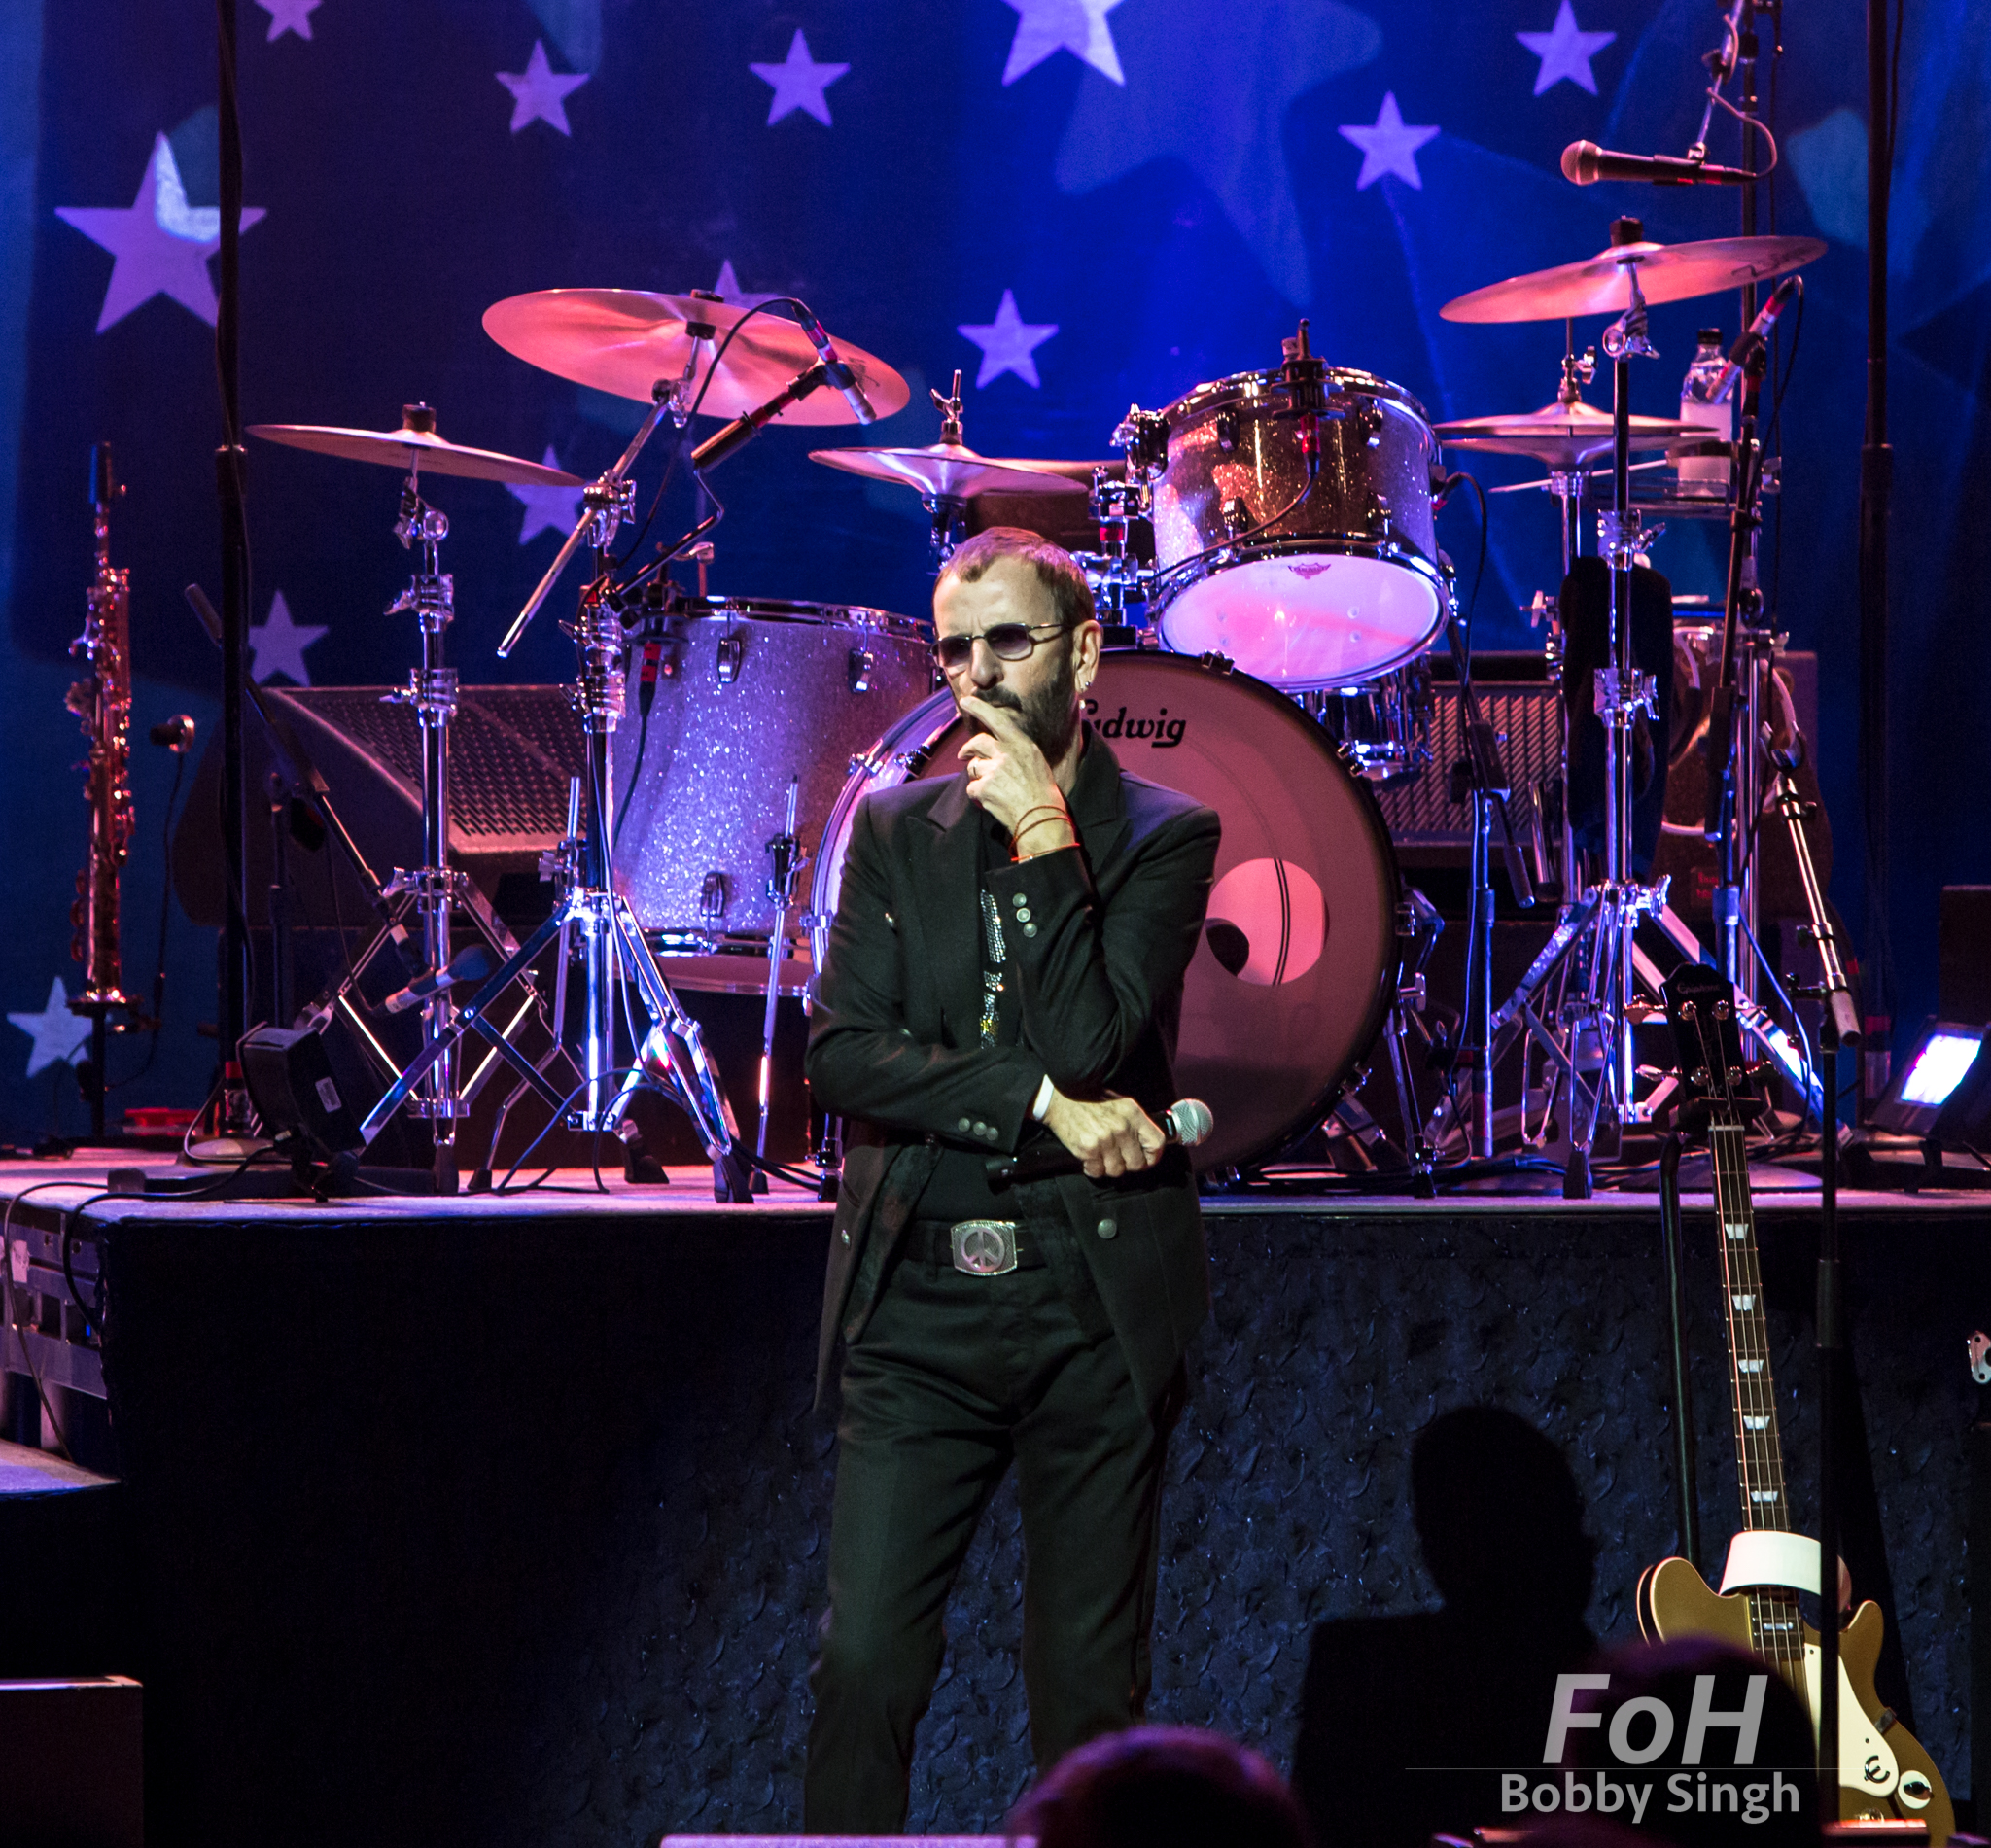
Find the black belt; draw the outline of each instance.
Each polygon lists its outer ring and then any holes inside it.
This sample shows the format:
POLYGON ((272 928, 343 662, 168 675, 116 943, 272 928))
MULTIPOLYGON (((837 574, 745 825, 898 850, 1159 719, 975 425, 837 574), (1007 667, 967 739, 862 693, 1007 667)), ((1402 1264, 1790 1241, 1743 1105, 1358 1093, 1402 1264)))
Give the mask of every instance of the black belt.
POLYGON ((904 1251, 938 1268, 952 1268, 973 1276, 1000 1275, 1014 1270, 1046 1268, 1049 1261, 1039 1239, 1030 1236, 1018 1221, 982 1219, 952 1221, 916 1218, 908 1227, 904 1251))

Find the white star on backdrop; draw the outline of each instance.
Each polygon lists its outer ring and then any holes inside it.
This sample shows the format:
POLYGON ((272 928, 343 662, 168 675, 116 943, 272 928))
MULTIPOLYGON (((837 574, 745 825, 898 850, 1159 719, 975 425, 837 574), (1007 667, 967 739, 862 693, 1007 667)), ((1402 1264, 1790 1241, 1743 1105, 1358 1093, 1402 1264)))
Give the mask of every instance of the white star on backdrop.
POLYGON ((976 383, 979 390, 1005 372, 1013 372, 1034 389, 1041 385, 1032 351, 1059 331, 1058 324, 1027 324, 1021 319, 1012 290, 1005 288, 993 324, 961 324, 957 331, 983 351, 976 383))
POLYGON ((1393 91, 1385 92, 1376 122, 1372 125, 1341 124, 1338 132, 1360 149, 1365 157, 1355 185, 1362 191, 1386 174, 1394 174, 1421 191, 1421 182, 1415 152, 1441 132, 1437 125, 1406 125, 1393 91))
POLYGON ((1005 87, 1062 50, 1070 52, 1113 82, 1124 87, 1126 81, 1105 16, 1122 0, 1004 0, 1020 17, 1001 80, 1005 87))
POLYGON ((1579 29, 1570 0, 1561 0, 1554 25, 1549 32, 1516 32, 1516 38, 1541 60, 1532 94, 1539 96, 1565 78, 1593 95, 1597 94, 1597 85, 1589 63, 1592 55, 1615 42, 1616 32, 1584 32, 1579 29))
POLYGON ((322 0, 256 0, 256 4, 271 16, 265 42, 273 42, 287 32, 294 32, 308 42, 313 36, 308 16, 322 4, 322 0))
MULTIPOLYGON (((564 537, 572 532, 578 519, 582 489, 550 485, 508 483, 508 492, 526 507, 518 543, 526 544, 542 530, 554 530, 564 537)), ((561 469, 554 446, 548 443, 541 460, 547 468, 561 469)))
POLYGON ((32 1078, 49 1065, 62 1062, 74 1063, 85 1050, 91 1031, 89 1018, 69 1011, 66 988, 59 975, 52 979, 47 1003, 42 1013, 10 1012, 6 1018, 15 1026, 29 1034, 33 1041, 26 1067, 26 1076, 32 1078))
POLYGON ((725 302, 745 308, 751 308, 778 298, 780 292, 768 293, 748 292, 741 286, 731 261, 723 260, 718 276, 713 286, 713 293, 722 297, 725 302))
POLYGON ((247 636, 252 653, 251 678, 260 683, 280 673, 302 687, 312 685, 303 652, 329 631, 326 625, 294 625, 284 595, 280 590, 273 596, 267 620, 262 625, 252 625, 247 636))
POLYGON ((827 126, 833 122, 825 94, 828 86, 842 78, 850 69, 849 63, 813 62, 803 30, 796 28, 786 59, 782 64, 750 63, 750 71, 775 89, 767 121, 770 126, 799 108, 827 126))
POLYGON ((512 94, 514 104, 509 125, 511 134, 516 134, 535 121, 543 121, 564 135, 572 137, 564 101, 566 96, 589 81, 589 73, 560 74, 551 69, 542 40, 536 40, 524 73, 496 73, 497 80, 512 94))
MULTIPOLYGON (((57 207, 55 214, 114 256, 114 266, 96 328, 100 333, 157 295, 164 294, 212 325, 217 321, 218 301, 206 260, 219 248, 220 213, 217 207, 191 207, 168 138, 161 132, 157 138, 134 203, 128 208, 57 207)), ((265 215, 262 208, 243 207, 240 226, 245 230, 265 215)))

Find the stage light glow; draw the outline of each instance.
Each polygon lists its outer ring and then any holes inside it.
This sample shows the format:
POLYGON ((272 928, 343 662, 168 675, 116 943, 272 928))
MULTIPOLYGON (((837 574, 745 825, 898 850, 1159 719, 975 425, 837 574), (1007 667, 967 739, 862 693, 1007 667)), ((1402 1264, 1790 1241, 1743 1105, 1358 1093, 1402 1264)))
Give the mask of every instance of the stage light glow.
POLYGON ((1971 1065, 1979 1048, 1979 1036, 1937 1031, 1915 1050, 1910 1067, 1903 1080, 1900 1096, 1903 1103, 1939 1106, 1945 1101, 1971 1065))

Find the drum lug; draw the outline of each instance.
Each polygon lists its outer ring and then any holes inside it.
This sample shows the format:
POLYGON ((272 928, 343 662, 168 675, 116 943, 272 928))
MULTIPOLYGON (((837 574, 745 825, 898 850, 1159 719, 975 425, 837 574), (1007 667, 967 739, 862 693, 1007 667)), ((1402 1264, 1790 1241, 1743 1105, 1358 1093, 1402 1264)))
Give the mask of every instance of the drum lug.
POLYGON ((1237 447, 1239 435, 1239 423, 1236 411, 1228 408, 1219 412, 1215 421, 1215 438, 1218 449, 1225 454, 1233 453, 1237 447))
POLYGON ((1229 676, 1234 670, 1234 660, 1218 651, 1212 650, 1204 653, 1197 658, 1199 666, 1206 671, 1223 676, 1229 676))
POLYGON ((1235 496, 1224 499, 1221 508, 1221 517, 1228 532, 1234 538, 1250 529, 1255 523, 1250 508, 1241 496, 1235 496))
POLYGON ((867 648, 854 646, 849 651, 847 658, 847 684, 852 694, 861 694, 870 691, 871 679, 876 663, 875 653, 867 648))
POLYGON ((1169 425, 1164 413, 1144 411, 1136 405, 1130 405, 1129 412, 1112 434, 1111 444, 1126 452, 1126 469, 1129 478, 1139 481, 1152 481, 1167 471, 1169 425))
POLYGON ((745 634, 735 631, 719 638, 716 648, 716 675, 719 684, 732 684, 737 679, 744 660, 745 646, 745 634))
POLYGON ((708 870, 702 885, 700 898, 701 915, 709 928, 716 928, 723 920, 729 901, 728 883, 725 873, 720 869, 708 870))

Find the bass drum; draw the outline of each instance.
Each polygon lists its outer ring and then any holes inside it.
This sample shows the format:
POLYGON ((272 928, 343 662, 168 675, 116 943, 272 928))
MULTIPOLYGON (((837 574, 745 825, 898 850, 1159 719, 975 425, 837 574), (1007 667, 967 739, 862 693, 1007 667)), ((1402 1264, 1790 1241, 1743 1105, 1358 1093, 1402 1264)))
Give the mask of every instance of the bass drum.
MULTIPOLYGON (((1175 1070, 1178 1091, 1208 1102, 1216 1125, 1195 1159, 1205 1171, 1242 1167, 1274 1155, 1324 1116, 1377 1038, 1394 993, 1398 882, 1389 837, 1370 788, 1337 758, 1333 740, 1290 699, 1257 680, 1155 651, 1106 652, 1085 709, 1128 772, 1192 796, 1219 813, 1224 831, 1204 935, 1187 972, 1175 1070)), ((959 774, 957 750, 966 732, 944 691, 926 701, 877 743, 851 776, 830 819, 814 875, 815 957, 821 969, 856 803, 873 788, 959 774)))

